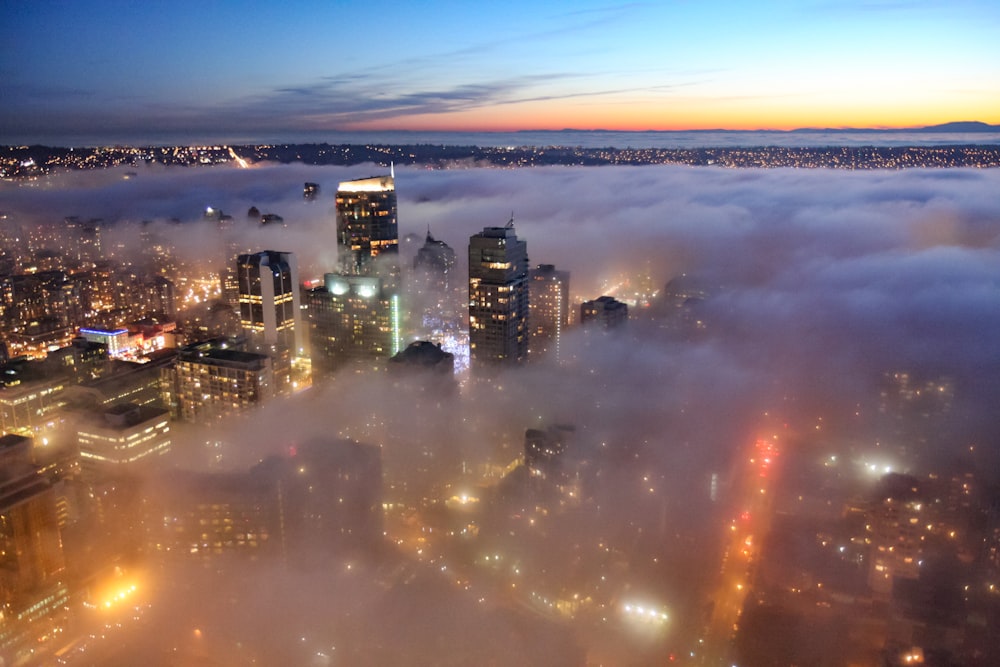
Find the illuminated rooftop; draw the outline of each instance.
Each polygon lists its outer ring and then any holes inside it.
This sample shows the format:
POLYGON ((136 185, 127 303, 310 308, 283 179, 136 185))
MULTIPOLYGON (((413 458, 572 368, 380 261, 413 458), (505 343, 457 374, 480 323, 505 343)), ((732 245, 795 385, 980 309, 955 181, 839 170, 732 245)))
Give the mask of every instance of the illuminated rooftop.
POLYGON ((385 175, 340 182, 338 188, 338 192, 377 192, 394 191, 394 177, 390 175, 385 175))

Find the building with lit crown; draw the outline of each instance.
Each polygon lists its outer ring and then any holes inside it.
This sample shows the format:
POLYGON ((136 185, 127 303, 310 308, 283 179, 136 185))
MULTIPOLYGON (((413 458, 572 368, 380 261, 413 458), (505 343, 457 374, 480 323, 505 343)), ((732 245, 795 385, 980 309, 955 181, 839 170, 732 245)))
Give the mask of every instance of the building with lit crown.
POLYGON ((401 346, 399 294, 394 290, 386 289, 381 278, 373 276, 354 276, 330 273, 324 275, 324 284, 308 291, 305 296, 309 323, 312 366, 315 373, 331 372, 346 365, 353 364, 380 366, 399 351, 401 346))
POLYGON ((515 365, 525 361, 528 353, 528 260, 526 242, 517 238, 512 219, 505 227, 488 227, 469 239, 469 312, 470 364, 473 369, 495 366, 515 365))
POLYGON ((398 276, 398 236, 397 203, 394 181, 394 175, 387 175, 340 182, 336 196, 337 240, 341 271, 344 275, 375 275, 376 259, 380 258, 379 265, 385 263, 378 271, 383 277, 398 276))

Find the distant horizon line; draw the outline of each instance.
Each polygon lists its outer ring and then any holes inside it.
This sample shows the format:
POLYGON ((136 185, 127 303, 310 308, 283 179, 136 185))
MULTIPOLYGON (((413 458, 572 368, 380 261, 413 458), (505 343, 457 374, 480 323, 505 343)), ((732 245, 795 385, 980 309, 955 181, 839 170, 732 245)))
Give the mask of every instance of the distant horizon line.
POLYGON ((662 133, 673 132, 696 133, 716 133, 723 132, 756 133, 763 132, 784 133, 807 132, 901 132, 928 131, 953 132, 987 132, 1000 131, 1000 124, 991 124, 980 121, 953 121, 939 124, 905 127, 804 127, 788 129, 768 128, 741 129, 727 128, 683 129, 633 129, 629 130, 602 128, 585 129, 581 128, 500 130, 383 130, 380 131, 421 132, 458 132, 481 133, 559 132, 606 132, 629 133, 662 133))
POLYGON ((737 129, 725 128, 703 129, 642 129, 574 128, 546 129, 532 128, 503 130, 449 129, 308 129, 234 132, 231 137, 211 136, 217 132, 204 130, 149 130, 145 132, 130 131, 115 136, 91 136, 86 132, 60 136, 44 135, 0 145, 5 148, 36 147, 82 149, 113 146, 132 147, 158 146, 229 145, 306 144, 315 143, 325 135, 359 136, 372 135, 473 135, 490 136, 544 134, 558 135, 563 134, 597 135, 602 134, 635 135, 742 135, 767 134, 783 136, 817 134, 881 134, 896 135, 917 134, 981 134, 1000 133, 1000 125, 977 121, 953 121, 939 124, 908 127, 805 127, 789 129, 737 129))

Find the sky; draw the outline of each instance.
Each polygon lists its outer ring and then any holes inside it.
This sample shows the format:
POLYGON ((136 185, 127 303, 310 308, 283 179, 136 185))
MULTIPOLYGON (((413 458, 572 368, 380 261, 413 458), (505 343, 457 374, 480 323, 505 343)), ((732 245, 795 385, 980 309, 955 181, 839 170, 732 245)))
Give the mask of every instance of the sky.
POLYGON ((0 0, 0 143, 75 136, 138 137, 169 133, 195 138, 238 134, 264 139, 298 132, 396 130, 498 131, 563 128, 628 130, 787 129, 810 127, 911 127, 970 120, 1000 124, 1000 5, 990 0, 885 0, 789 2, 532 2, 513 0, 504 3, 430 2, 190 2, 151 3, 0 0))

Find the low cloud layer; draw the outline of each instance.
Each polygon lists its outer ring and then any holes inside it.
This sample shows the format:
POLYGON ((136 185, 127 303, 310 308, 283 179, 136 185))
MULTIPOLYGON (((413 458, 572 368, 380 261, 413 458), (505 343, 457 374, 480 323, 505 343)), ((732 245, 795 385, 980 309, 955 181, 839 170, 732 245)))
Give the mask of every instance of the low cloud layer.
MULTIPOLYGON (((693 336, 682 336, 640 307, 622 336, 596 336, 574 329, 564 342, 563 364, 547 362, 506 373, 494 385, 469 384, 450 398, 430 402, 377 376, 343 375, 284 404, 275 403, 228 426, 215 468, 243 469, 304 439, 349 437, 382 445, 386 475, 399 475, 422 446, 445 447, 471 465, 508 460, 522 447, 524 429, 566 422, 576 427, 578 442, 610 467, 595 495, 607 507, 599 520, 572 534, 594 535, 647 509, 683 536, 715 530, 706 519, 721 511, 710 500, 709 477, 716 472, 725 488, 734 454, 757 437, 758 429, 778 423, 805 450, 863 455, 879 446, 910 454, 902 464, 915 472, 970 465, 979 479, 995 481, 1000 454, 995 418, 1000 382, 1000 170, 864 172, 641 167, 637 168, 584 168, 396 170, 400 236, 432 234, 455 248, 464 277, 467 239, 485 226, 502 226, 513 215, 518 237, 526 239, 531 264, 550 263, 570 272, 573 302, 646 281, 658 289, 684 273, 707 293, 694 313, 705 325, 693 336), (907 372, 917 381, 946 381, 953 394, 948 406, 905 433, 888 425, 881 391, 887 373, 907 372), (654 487, 672 489, 655 508, 636 505, 639 475, 654 487), (958 456, 975 446, 973 461, 958 456)), ((338 181, 385 172, 374 165, 348 168, 264 165, 249 169, 147 169, 125 182, 117 171, 63 175, 37 188, 2 184, 8 225, 60 220, 68 214, 123 222, 153 219, 183 253, 206 260, 216 246, 215 225, 201 218, 207 204, 232 214, 247 246, 299 253, 304 278, 334 269, 333 197, 338 181), (285 217, 287 228, 262 228, 244 218, 250 205, 285 217), (312 204, 302 200, 303 181, 320 183, 322 197, 312 204)), ((361 590, 348 605, 357 618, 368 619, 380 594, 361 590)), ((442 637, 466 637, 468 627, 454 619, 439 627, 442 637)), ((382 601, 398 611, 398 600, 412 600, 397 581, 382 601)), ((692 595, 667 567, 660 579, 679 596, 692 595)), ((211 435, 190 436, 180 448, 196 452, 211 435)), ((219 624, 233 642, 249 636, 219 624)), ((553 524, 550 535, 575 540, 553 524)))

